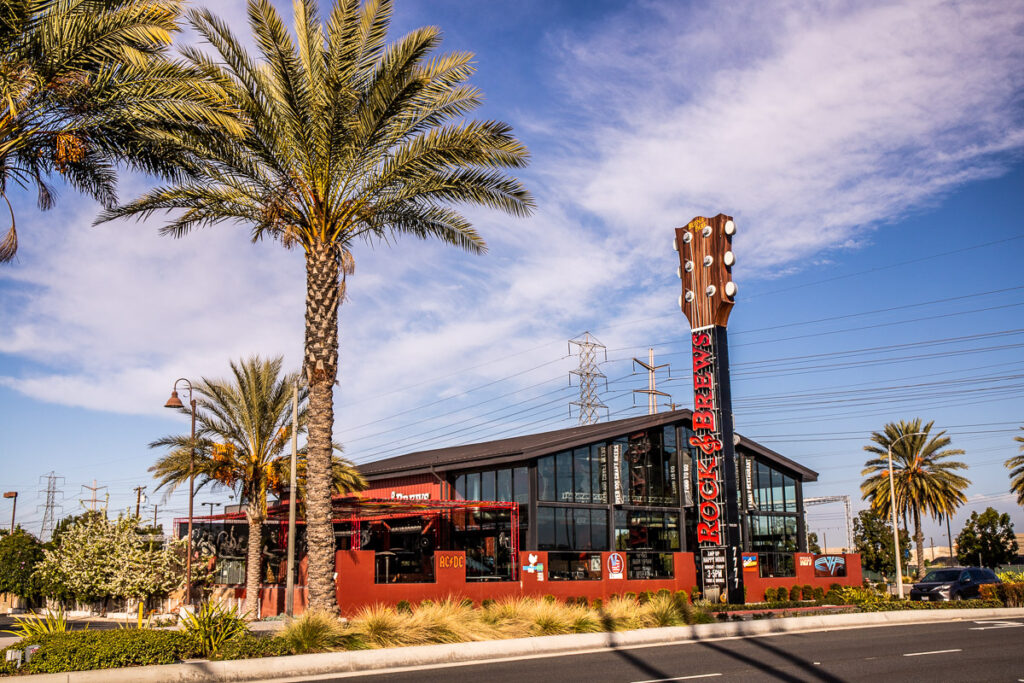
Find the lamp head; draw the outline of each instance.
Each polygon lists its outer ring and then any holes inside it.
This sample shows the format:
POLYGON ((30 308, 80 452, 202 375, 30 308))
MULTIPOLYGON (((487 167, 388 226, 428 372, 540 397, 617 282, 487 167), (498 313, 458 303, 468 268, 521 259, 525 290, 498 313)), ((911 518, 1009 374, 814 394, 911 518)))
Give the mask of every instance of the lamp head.
POLYGON ((164 407, 169 408, 182 408, 184 407, 175 388, 172 392, 171 396, 166 403, 164 407))

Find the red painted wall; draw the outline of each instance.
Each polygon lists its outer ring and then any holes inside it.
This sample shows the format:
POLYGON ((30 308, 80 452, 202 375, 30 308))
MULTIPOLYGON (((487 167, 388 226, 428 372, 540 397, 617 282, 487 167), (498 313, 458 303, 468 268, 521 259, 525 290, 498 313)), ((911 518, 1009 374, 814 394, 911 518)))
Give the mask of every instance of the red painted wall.
POLYGON ((441 500, 445 499, 440 482, 433 476, 426 474, 424 475, 406 476, 398 478, 378 480, 371 482, 369 488, 359 494, 365 498, 408 500, 405 496, 427 494, 428 499, 441 500))
MULTIPOLYGON (((520 556, 520 581, 465 581, 465 553, 461 551, 435 551, 435 583, 374 583, 374 551, 353 550, 336 552, 336 595, 342 615, 352 615, 365 606, 379 603, 392 605, 404 600, 415 603, 425 599, 439 600, 450 596, 471 599, 475 602, 512 596, 537 596, 552 595, 560 599, 579 597, 607 599, 611 596, 628 592, 668 590, 689 592, 698 582, 692 553, 674 553, 675 577, 671 579, 645 580, 610 579, 608 568, 608 552, 602 552, 602 579, 590 581, 550 581, 547 572, 547 553, 543 551, 521 551, 520 556), (524 571, 531 555, 544 567, 543 580, 540 573, 524 571)), ((795 554, 796 577, 760 578, 755 571, 745 571, 744 578, 748 602, 761 602, 767 587, 819 586, 826 590, 833 583, 853 586, 862 584, 860 555, 846 555, 847 577, 814 577, 812 554, 795 554)), ((273 616, 284 612, 284 585, 263 587, 261 591, 261 617, 273 616)), ((307 597, 304 585, 296 585, 295 614, 305 610, 307 597)), ((300 576, 304 584, 306 566, 304 560, 300 567, 300 576)), ((236 588, 235 598, 244 598, 244 588, 236 588)))
POLYGON ((846 554, 847 577, 816 577, 813 566, 814 555, 807 553, 795 553, 796 577, 761 578, 756 568, 744 570, 744 581, 747 603, 764 601, 764 589, 782 587, 791 588, 795 585, 801 586, 808 585, 821 588, 826 591, 835 583, 846 586, 862 586, 862 576, 861 559, 859 554, 846 554))

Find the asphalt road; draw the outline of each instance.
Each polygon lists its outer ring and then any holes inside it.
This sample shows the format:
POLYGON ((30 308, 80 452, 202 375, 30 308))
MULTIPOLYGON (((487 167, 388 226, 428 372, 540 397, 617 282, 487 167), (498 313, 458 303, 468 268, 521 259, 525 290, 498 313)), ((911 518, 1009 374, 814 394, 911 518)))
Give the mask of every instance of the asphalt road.
MULTIPOLYGON (((396 673, 358 676, 360 681, 404 683, 459 682, 505 683, 582 682, 648 683, 691 680, 728 681, 809 681, 813 682, 880 681, 1024 681, 1024 618, 1001 621, 979 622, 970 621, 838 630, 760 637, 712 640, 703 642, 616 650, 598 653, 522 659, 483 664, 432 667, 396 673)), ((343 680, 351 676, 315 680, 343 680)))

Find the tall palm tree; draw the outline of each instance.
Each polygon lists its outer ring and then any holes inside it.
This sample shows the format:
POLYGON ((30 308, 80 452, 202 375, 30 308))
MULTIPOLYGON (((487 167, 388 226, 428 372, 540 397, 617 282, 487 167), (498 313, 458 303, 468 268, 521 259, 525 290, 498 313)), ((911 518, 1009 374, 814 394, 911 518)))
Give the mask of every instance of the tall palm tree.
MULTIPOLYGON (((232 376, 228 379, 202 379, 197 385, 197 418, 195 471, 199 489, 208 484, 224 486, 236 492, 245 503, 249 530, 247 550, 245 611, 256 615, 261 575, 261 528, 267 516, 267 491, 281 494, 289 484, 289 454, 285 451, 291 435, 293 387, 299 373, 281 375, 282 358, 265 360, 253 357, 231 365, 232 376)), ((192 442, 189 435, 174 435, 155 440, 150 447, 170 449, 150 470, 159 481, 158 489, 167 486, 169 492, 188 481, 192 454, 192 442)), ((350 463, 334 456, 334 491, 344 493, 365 489, 366 483, 350 463)), ((303 430, 306 417, 306 392, 300 389, 299 430, 303 430)))
POLYGON ((177 31, 183 0, 3 0, 0 4, 0 197, 6 202, 11 221, 0 244, 0 262, 12 261, 19 245, 14 212, 8 194, 11 185, 35 189, 41 210, 53 206, 55 194, 49 180, 56 175, 73 187, 97 199, 105 207, 115 206, 116 163, 149 173, 174 175, 191 166, 190 151, 177 140, 179 135, 216 128, 229 136, 242 132, 220 87, 195 67, 169 58, 171 35, 177 31))
POLYGON ((311 607, 336 610, 328 469, 332 451, 333 393, 338 367, 338 313, 346 275, 351 272, 353 246, 358 242, 384 243, 401 234, 437 239, 475 253, 485 252, 485 243, 467 219, 452 207, 461 204, 480 205, 518 216, 528 215, 534 203, 528 191, 503 169, 524 167, 529 154, 504 122, 463 119, 482 101, 479 91, 466 83, 473 71, 471 53, 432 54, 442 40, 436 27, 417 28, 388 46, 385 41, 392 12, 391 0, 336 0, 326 24, 321 21, 315 0, 295 0, 295 36, 290 33, 268 0, 248 0, 248 17, 258 51, 254 57, 224 23, 205 9, 189 14, 194 29, 214 48, 215 58, 189 47, 184 53, 193 65, 214 75, 240 109, 248 131, 238 143, 213 136, 196 141, 196 151, 209 161, 199 174, 151 191, 126 206, 104 213, 101 220, 125 216, 147 217, 156 211, 179 211, 161 232, 180 238, 200 226, 224 222, 248 225, 253 240, 276 239, 287 248, 301 248, 305 254, 306 296, 304 370, 310 388, 308 533, 311 607))
POLYGON ((942 431, 931 437, 932 421, 923 426, 919 417, 909 422, 886 423, 882 432, 873 432, 870 439, 874 443, 864 446, 864 450, 877 456, 867 461, 861 475, 867 477, 861 484, 862 499, 870 501, 872 509, 883 515, 891 515, 888 451, 891 446, 893 459, 893 485, 897 515, 913 519, 919 579, 924 575, 924 539, 921 516, 926 513, 932 517, 951 514, 967 500, 963 492, 971 482, 955 472, 967 468, 966 463, 948 460, 953 456, 964 455, 964 450, 949 447, 952 440, 942 431))
MULTIPOLYGON (((1020 443, 1019 449, 1021 454, 1006 460, 1004 464, 1010 470, 1011 486, 1011 492, 1017 494, 1017 501, 1019 505, 1024 505, 1024 436, 1019 435, 1013 438, 1020 443)), ((1020 428, 1024 431, 1024 426, 1020 428)))

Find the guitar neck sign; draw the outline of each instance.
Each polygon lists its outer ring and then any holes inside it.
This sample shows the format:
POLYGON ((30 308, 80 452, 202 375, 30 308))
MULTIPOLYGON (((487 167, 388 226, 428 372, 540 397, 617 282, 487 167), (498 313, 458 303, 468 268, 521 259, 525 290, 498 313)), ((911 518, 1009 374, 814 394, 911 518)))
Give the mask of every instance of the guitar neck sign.
POLYGON ((692 421, 694 436, 690 438, 690 445, 698 449, 697 468, 698 509, 700 520, 697 526, 697 542, 703 545, 723 546, 720 520, 723 491, 720 467, 722 450, 721 415, 715 378, 715 352, 712 335, 707 331, 692 333, 693 381, 695 403, 692 421))

